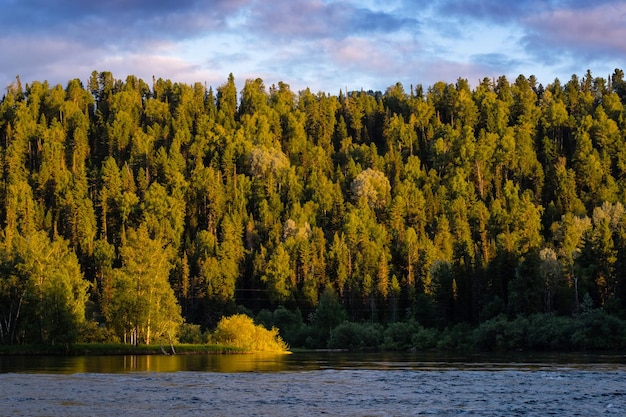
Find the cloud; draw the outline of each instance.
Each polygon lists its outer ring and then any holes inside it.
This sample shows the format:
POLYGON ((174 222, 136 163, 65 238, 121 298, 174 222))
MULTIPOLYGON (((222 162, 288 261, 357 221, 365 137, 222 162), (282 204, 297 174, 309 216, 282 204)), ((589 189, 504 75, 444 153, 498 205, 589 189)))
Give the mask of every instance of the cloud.
POLYGON ((480 22, 483 23, 487 22, 501 24, 509 23, 543 8, 547 6, 546 2, 542 2, 537 0, 519 0, 513 1, 491 0, 468 0, 461 2, 453 0, 441 0, 435 2, 436 14, 445 18, 459 20, 464 24, 480 22))
POLYGON ((0 68, 0 79, 3 87, 10 83, 19 75, 23 82, 48 80, 53 84, 66 82, 71 78, 86 76, 90 73, 81 73, 81 62, 89 61, 105 51, 85 48, 82 44, 66 40, 62 40, 50 38, 37 39, 21 36, 0 38, 0 50, 3 56, 3 64, 0 68), (72 68, 73 76, 68 77, 68 68, 72 68))
POLYGON ((99 1, 63 0, 54 2, 41 0, 3 0, 0 4, 0 36, 18 33, 29 33, 36 35, 53 32, 58 36, 76 37, 87 43, 128 44, 141 46, 143 41, 188 39, 212 33, 249 30, 261 36, 271 36, 277 38, 339 38, 356 34, 393 33, 407 27, 413 28, 419 24, 415 18, 363 7, 351 2, 327 2, 320 0, 278 0, 271 2, 248 0, 179 0, 175 2, 163 0, 117 0, 99 1))
POLYGON ((204 60, 195 58, 185 63, 182 58, 174 58, 181 51, 181 43, 191 39, 196 39, 209 33, 227 33, 230 20, 240 12, 240 8, 248 4, 249 0, 214 0, 210 2, 199 0, 179 0, 175 2, 163 0, 115 0, 93 1, 71 0, 50 1, 38 0, 0 0, 0 52, 3 63, 0 73, 0 84, 10 83, 19 74, 23 80, 36 79, 64 83, 71 78, 88 76, 92 70, 112 70, 113 66, 120 69, 124 75, 136 70, 140 71, 157 62, 161 65, 152 66, 152 72, 161 72, 154 75, 168 77, 175 75, 183 75, 186 82, 193 73, 203 77, 195 80, 202 81, 213 71, 208 64, 201 72, 188 69, 199 66, 204 60), (131 58, 143 56, 143 64, 131 58))
MULTIPOLYGON (((100 70, 111 70, 108 66, 117 61, 102 57, 149 56, 176 56, 186 43, 197 41, 196 49, 203 52, 204 56, 186 56, 189 65, 201 66, 206 71, 223 70, 226 74, 240 67, 242 73, 296 73, 308 71, 307 79, 319 72, 342 72, 325 69, 319 63, 334 64, 336 55, 322 44, 313 47, 313 42, 318 41, 363 38, 363 45, 373 43, 377 37, 414 30, 419 25, 417 19, 394 14, 393 10, 382 11, 347 2, 327 2, 316 0, 262 2, 253 0, 181 0, 174 2, 164 0, 150 1, 146 0, 86 2, 79 0, 63 0, 55 2, 35 0, 0 0, 0 42, 11 43, 10 39, 18 37, 25 48, 2 47, 3 56, 16 64, 5 69, 12 79, 16 71, 24 77, 36 73, 54 77, 51 67, 64 65, 76 72, 86 66, 100 70), (22 52, 38 48, 41 39, 56 46, 37 53, 38 57, 27 57, 22 52), (284 65, 280 67, 271 60, 277 60, 284 65), (301 67, 297 70, 292 70, 296 64, 301 67), (267 71, 269 65, 274 71, 267 71), (313 59, 318 62, 306 62, 313 59)), ((344 43, 340 49, 349 52, 344 43)), ((127 68, 140 68, 129 63, 127 68)))
POLYGON ((493 71, 505 71, 518 67, 522 62, 518 59, 512 58, 508 55, 503 53, 487 53, 483 54, 476 54, 471 57, 471 62, 486 69, 491 73, 493 71))
POLYGON ((179 57, 150 51, 139 53, 124 51, 113 53, 109 49, 93 48, 69 40, 49 39, 36 40, 31 38, 18 37, 9 39, 0 39, 0 50, 7 56, 11 56, 0 69, 0 91, 13 81, 18 74, 24 84, 37 80, 42 81, 47 80, 51 85, 60 84, 64 86, 70 79, 78 78, 86 83, 92 71, 111 71, 116 79, 125 79, 127 75, 134 75, 150 83, 153 76, 172 79, 173 81, 186 83, 205 82, 209 85, 218 85, 224 82, 225 76, 221 69, 187 61, 179 57))
POLYGON ((626 58, 626 12, 626 3, 607 3, 590 7, 575 9, 557 9, 527 17, 524 22, 530 30, 524 40, 528 51, 545 62, 552 60, 557 53, 568 55, 572 58, 582 58, 588 60, 597 60, 607 57, 621 56, 622 59, 626 58))
POLYGON ((458 77, 467 78, 471 83, 487 76, 534 74, 544 82, 558 76, 582 73, 588 68, 603 74, 626 61, 626 5, 616 0, 519 0, 512 2, 497 0, 391 0, 384 2, 373 0, 178 0, 105 0, 99 1, 67 0, 0 0, 0 88, 19 74, 23 81, 38 79, 65 84, 71 78, 87 78, 92 70, 111 71, 120 79, 131 73, 142 78, 155 76, 185 82, 205 81, 213 86, 222 84, 231 71, 238 80, 261 77, 268 86, 280 80, 291 84, 294 91, 304 88, 336 92, 343 88, 384 90, 394 83, 430 85, 437 81, 455 82, 458 77))
POLYGON ((617 0, 595 0, 591 2, 587 0, 519 0, 513 1, 491 0, 466 0, 462 2, 454 0, 434 0, 434 7, 438 16, 456 19, 466 24, 487 23, 494 23, 499 25, 522 22, 527 19, 542 13, 557 10, 578 10, 588 8, 590 3, 596 6, 611 4, 616 4, 617 0))
POLYGON ((248 28, 255 32, 282 39, 305 38, 329 38, 340 39, 347 36, 360 35, 370 35, 382 33, 394 33, 407 28, 415 29, 419 24, 418 19, 388 12, 358 7, 350 2, 324 2, 320 0, 306 0, 302 1, 284 0, 278 0, 271 2, 261 2, 251 9, 247 24, 248 28))
POLYGON ((163 56, 147 54, 129 54, 127 55, 110 57, 103 59, 99 62, 99 68, 106 68, 113 73, 116 78, 124 78, 128 75, 134 75, 150 83, 153 76, 159 78, 170 79, 175 82, 183 82, 189 84, 196 82, 205 82, 209 85, 219 85, 225 82, 226 78, 221 72, 205 68, 202 65, 190 63, 177 57, 163 56))
POLYGON ((138 45, 160 39, 174 40, 190 38, 211 31, 224 30, 229 17, 238 12, 238 8, 248 0, 215 0, 209 3, 199 0, 158 1, 138 0, 125 1, 121 0, 95 1, 71 0, 52 1, 34 0, 6 0, 0 3, 0 36, 19 34, 29 34, 34 37, 52 33, 54 36, 78 39, 87 44, 138 45))

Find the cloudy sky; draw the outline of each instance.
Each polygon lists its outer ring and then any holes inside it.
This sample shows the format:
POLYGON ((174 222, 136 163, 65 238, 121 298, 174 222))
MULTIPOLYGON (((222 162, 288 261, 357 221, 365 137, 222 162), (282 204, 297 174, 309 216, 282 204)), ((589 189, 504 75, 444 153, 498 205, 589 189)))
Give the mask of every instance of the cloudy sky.
POLYGON ((454 82, 460 77, 468 79, 474 87, 481 78, 505 75, 512 81, 520 74, 535 75, 544 86, 558 78, 565 83, 574 73, 582 77, 589 68, 594 76, 608 77, 614 69, 626 67, 626 1, 620 0, 380 0, 98 0, 0 0, 0 86, 3 90, 19 75, 23 83, 37 80, 66 85, 69 79, 78 78, 86 82, 92 70, 111 71, 116 79, 124 79, 130 73, 151 82, 152 76, 188 83, 199 81, 215 87, 223 84, 232 71, 239 89, 247 78, 262 78, 267 86, 284 80, 295 92, 304 88, 336 94, 341 89, 383 90, 399 81, 407 87, 421 83, 426 87, 438 81, 454 82))

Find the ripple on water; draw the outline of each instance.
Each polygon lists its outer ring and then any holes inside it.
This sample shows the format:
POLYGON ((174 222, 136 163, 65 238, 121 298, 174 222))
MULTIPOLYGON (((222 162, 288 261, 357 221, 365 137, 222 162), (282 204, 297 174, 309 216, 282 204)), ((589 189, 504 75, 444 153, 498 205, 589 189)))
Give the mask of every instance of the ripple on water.
POLYGON ((626 408, 626 371, 599 372, 574 370, 559 371, 477 370, 346 369, 296 372, 226 374, 209 372, 142 373, 134 374, 78 374, 72 375, 0 374, 0 415, 57 415, 76 416, 130 414, 137 416, 168 415, 257 416, 300 416, 323 415, 363 416, 422 416, 441 415, 464 416, 526 416, 566 415, 593 416, 601 414, 623 415, 626 408))

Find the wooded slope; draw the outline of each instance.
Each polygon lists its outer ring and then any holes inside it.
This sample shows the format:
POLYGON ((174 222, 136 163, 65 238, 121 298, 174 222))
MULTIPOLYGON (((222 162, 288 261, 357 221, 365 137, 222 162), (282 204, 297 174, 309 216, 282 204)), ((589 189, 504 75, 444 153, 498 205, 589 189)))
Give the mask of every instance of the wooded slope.
POLYGON ((511 318, 539 313, 574 314, 582 302, 619 316, 626 313, 626 258, 626 82, 620 69, 607 79, 586 74, 543 86, 533 77, 484 79, 472 90, 466 80, 424 87, 395 85, 381 92, 295 93, 284 82, 267 89, 262 80, 247 80, 239 91, 232 76, 214 91, 197 82, 192 86, 159 79, 150 84, 133 76, 118 81, 110 72, 93 73, 86 86, 76 79, 63 86, 37 82, 23 87, 17 78, 0 103, 0 343, 74 341, 82 325, 106 330, 111 338, 135 343, 175 337, 182 320, 209 327, 241 305, 253 311, 282 305, 307 317, 315 311, 320 295, 327 287, 337 293, 350 319, 389 322, 411 318, 426 326, 441 327, 460 322, 479 323, 505 312, 511 318))

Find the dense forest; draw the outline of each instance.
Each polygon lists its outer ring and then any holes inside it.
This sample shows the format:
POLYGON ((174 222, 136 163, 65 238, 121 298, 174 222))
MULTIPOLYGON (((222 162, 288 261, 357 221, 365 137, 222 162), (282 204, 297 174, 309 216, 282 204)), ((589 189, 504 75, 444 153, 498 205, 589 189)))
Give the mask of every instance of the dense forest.
POLYGON ((557 79, 544 87, 533 77, 482 79, 473 90, 467 80, 407 88, 399 83, 384 91, 294 92, 284 82, 267 88, 261 79, 247 80, 239 92, 232 74, 215 91, 200 83, 189 85, 165 80, 117 79, 109 72, 93 72, 85 85, 76 78, 65 87, 36 81, 22 87, 19 77, 6 91, 0 105, 0 344, 118 341, 134 344, 181 340, 214 327, 223 316, 244 312, 269 326, 277 326, 290 344, 313 347, 457 347, 469 343, 482 348, 578 348, 626 346, 626 80, 621 69, 606 78, 574 75, 564 84, 557 79))

